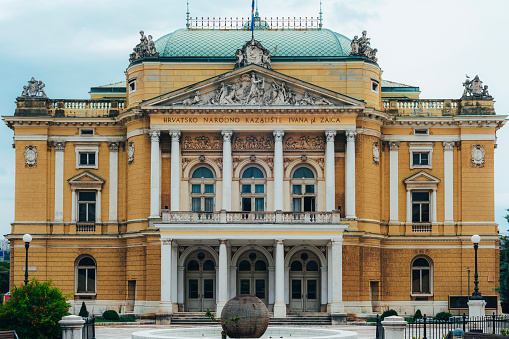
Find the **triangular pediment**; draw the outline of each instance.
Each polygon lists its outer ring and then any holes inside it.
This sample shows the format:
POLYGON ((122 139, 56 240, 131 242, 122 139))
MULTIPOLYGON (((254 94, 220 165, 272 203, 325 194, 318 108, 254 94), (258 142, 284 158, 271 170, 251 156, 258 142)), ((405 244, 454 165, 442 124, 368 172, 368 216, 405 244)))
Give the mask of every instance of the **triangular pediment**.
POLYGON ((432 184, 437 185, 440 181, 441 180, 424 171, 420 171, 405 179, 404 182, 406 184, 432 184))
POLYGON ((352 109, 362 109, 366 106, 364 102, 311 84, 257 65, 250 65, 235 70, 151 99, 141 103, 142 108, 147 107, 167 108, 172 107, 178 108, 187 107, 199 108, 227 106, 256 107, 294 107, 299 108, 322 107, 338 107, 352 109))
POLYGON ((94 188, 101 187, 105 181, 103 179, 96 175, 88 171, 85 171, 81 173, 68 179, 69 184, 72 186, 76 186, 80 188, 87 188, 85 187, 94 188))

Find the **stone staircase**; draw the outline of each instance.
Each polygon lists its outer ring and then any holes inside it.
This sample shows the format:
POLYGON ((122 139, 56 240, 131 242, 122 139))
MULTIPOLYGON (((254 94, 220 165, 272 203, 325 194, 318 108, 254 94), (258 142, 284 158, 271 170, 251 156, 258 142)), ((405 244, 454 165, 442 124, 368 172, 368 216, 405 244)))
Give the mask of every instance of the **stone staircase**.
MULTIPOLYGON (((270 325, 281 326, 294 326, 298 325, 303 326, 314 326, 331 325, 331 316, 323 313, 310 313, 288 314, 286 318, 274 318, 272 313, 270 313, 270 325)), ((172 317, 171 322, 172 325, 218 325, 218 323, 213 321, 206 317, 204 312, 183 312, 179 313, 175 313, 172 317)))

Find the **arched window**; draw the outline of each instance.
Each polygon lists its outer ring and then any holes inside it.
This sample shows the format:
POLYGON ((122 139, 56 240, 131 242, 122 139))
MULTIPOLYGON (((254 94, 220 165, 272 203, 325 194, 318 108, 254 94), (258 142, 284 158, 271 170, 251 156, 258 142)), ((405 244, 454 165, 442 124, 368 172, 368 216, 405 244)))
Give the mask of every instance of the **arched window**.
POLYGON ((239 271, 250 271, 251 269, 251 265, 249 261, 245 260, 244 260, 240 262, 239 267, 239 271))
POLYGON ((215 266, 213 261, 209 260, 206 260, 203 265, 203 270, 206 271, 211 271, 215 270, 215 266))
POLYGON ((255 264, 255 271, 266 271, 267 267, 266 262, 262 260, 257 260, 255 264))
POLYGON ((292 207, 294 212, 314 212, 316 207, 316 193, 317 181, 315 175, 312 170, 306 167, 299 167, 294 172, 292 176, 291 183, 292 207))
POLYGON ((76 294, 96 294, 96 262, 92 257, 88 256, 84 256, 77 262, 76 269, 76 294))
POLYGON ((308 261, 306 265, 306 271, 318 271, 318 263, 316 261, 312 260, 310 261, 308 261))
POLYGON ((263 212, 265 209, 266 187, 266 179, 263 172, 259 168, 255 167, 247 167, 242 174, 240 182, 241 190, 241 195, 242 211, 247 212, 255 211, 256 212, 263 212))
POLYGON ((302 271, 303 269, 302 262, 301 262, 297 260, 292 262, 290 267, 291 271, 302 271))
POLYGON ((188 262, 188 266, 187 267, 188 271, 198 271, 199 269, 199 264, 196 260, 192 260, 188 262))
POLYGON ((206 167, 200 167, 195 169, 190 179, 190 186, 191 190, 190 194, 191 198, 191 208, 193 212, 210 212, 214 211, 215 187, 215 179, 212 170, 206 167))
POLYGON ((413 260, 411 268, 412 274, 412 294, 432 294, 432 268, 429 260, 422 257, 418 257, 413 260))

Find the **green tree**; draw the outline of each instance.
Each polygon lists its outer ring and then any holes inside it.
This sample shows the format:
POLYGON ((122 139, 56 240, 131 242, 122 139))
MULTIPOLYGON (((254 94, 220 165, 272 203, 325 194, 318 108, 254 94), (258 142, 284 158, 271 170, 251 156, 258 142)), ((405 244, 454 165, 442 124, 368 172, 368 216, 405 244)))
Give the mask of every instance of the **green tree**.
POLYGON ((9 291, 10 267, 10 263, 8 262, 0 262, 0 294, 4 294, 8 292, 9 291))
POLYGON ((12 290, 11 298, 4 304, 0 306, 0 330, 15 330, 21 339, 38 339, 61 338, 61 329, 58 322, 63 316, 68 315, 69 304, 66 303, 66 298, 58 288, 54 287, 52 281, 40 282, 34 278, 28 285, 16 287, 12 290))
MULTIPOLYGON (((509 304, 509 238, 505 236, 502 236, 500 242, 501 240, 500 261, 500 267, 499 286, 497 289, 500 295, 501 303, 506 305, 509 304)), ((506 218, 509 222, 509 215, 507 215, 506 218)))

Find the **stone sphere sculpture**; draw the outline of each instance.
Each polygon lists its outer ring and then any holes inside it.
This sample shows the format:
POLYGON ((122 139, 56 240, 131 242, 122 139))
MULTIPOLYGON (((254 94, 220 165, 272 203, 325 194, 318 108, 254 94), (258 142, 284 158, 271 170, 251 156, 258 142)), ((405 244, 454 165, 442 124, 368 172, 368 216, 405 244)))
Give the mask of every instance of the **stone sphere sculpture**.
POLYGON ((259 338, 264 334, 268 327, 269 323, 269 313, 264 303, 258 298, 254 296, 245 294, 241 294, 229 300, 224 307, 221 313, 221 324, 228 337, 233 338, 259 338), (234 321, 237 317, 238 321, 234 321))

